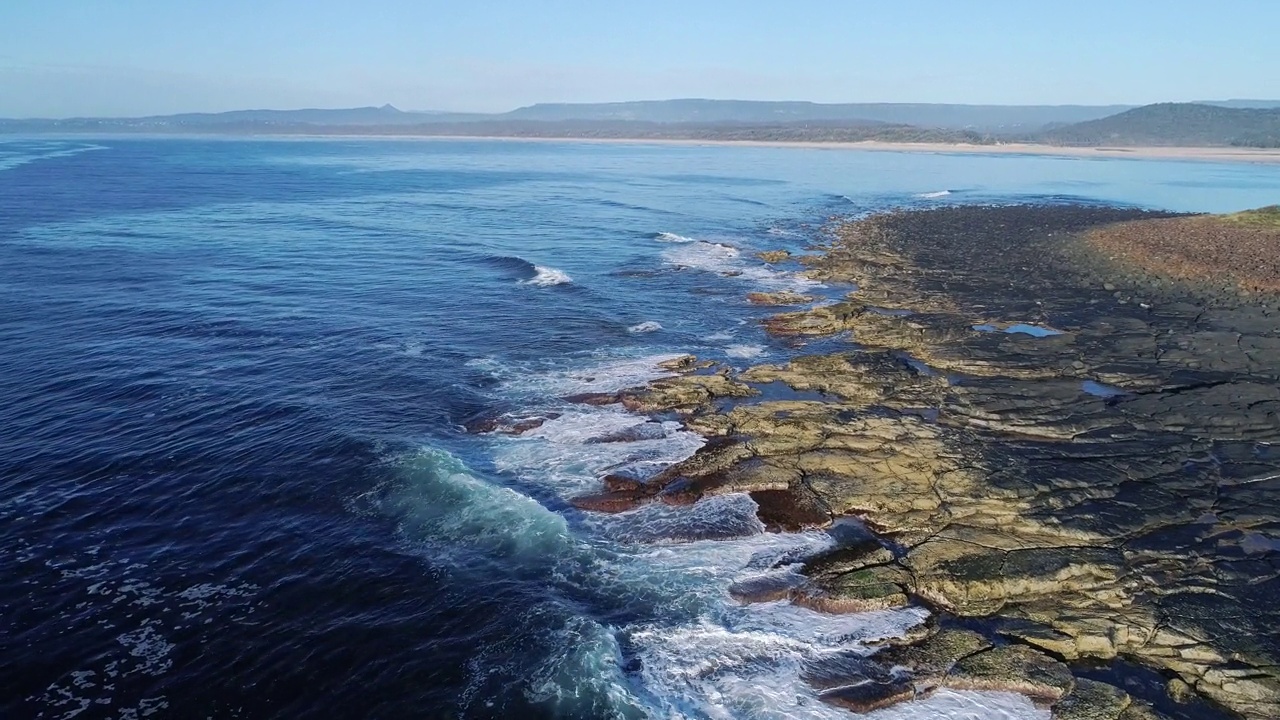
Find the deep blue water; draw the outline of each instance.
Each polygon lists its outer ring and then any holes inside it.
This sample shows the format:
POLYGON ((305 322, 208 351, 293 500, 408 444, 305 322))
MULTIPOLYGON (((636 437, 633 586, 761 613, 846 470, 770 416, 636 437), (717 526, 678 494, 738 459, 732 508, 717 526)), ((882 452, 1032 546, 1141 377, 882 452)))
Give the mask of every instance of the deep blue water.
MULTIPOLYGON (((606 471, 647 473, 694 450, 699 441, 673 423, 644 423, 614 408, 573 408, 557 399, 567 393, 620 388, 655 376, 660 357, 688 351, 736 364, 783 359, 792 350, 763 336, 742 296, 751 289, 794 287, 835 297, 849 288, 817 288, 752 258, 756 250, 808 246, 829 217, 894 206, 1038 199, 1128 203, 1175 210, 1224 211, 1274 203, 1280 175, 1270 166, 787 149, 554 143, 14 138, 0 143, 0 578, 0 717, 838 717, 797 680, 800 665, 920 621, 922 610, 830 619, 783 605, 740 607, 727 598, 729 583, 757 573, 788 573, 788 563, 833 541, 826 533, 779 536, 762 533, 748 498, 730 496, 679 511, 655 508, 614 518, 586 517, 567 504, 606 471), (561 415, 525 437, 466 434, 462 422, 501 413, 561 415), (626 429, 632 442, 598 442, 626 429)), ((943 693, 900 717, 1040 717, 1020 698, 943 693)))

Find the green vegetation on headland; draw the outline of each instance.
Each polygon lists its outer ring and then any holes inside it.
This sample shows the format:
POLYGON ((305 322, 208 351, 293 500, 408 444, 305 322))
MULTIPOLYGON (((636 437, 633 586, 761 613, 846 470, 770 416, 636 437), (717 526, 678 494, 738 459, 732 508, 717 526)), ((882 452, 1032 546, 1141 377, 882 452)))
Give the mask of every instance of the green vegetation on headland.
POLYGON ((1223 216, 1224 219, 1243 224, 1253 226, 1280 228, 1280 205, 1272 205, 1264 207, 1223 216))
POLYGON ((1280 108, 1233 108, 1191 103, 1163 103, 1136 108, 1108 117, 1052 129, 1035 136, 1034 140, 1050 144, 1092 146, 1114 145, 1125 146, 1173 146, 1196 147, 1227 146, 1271 148, 1280 147, 1280 108))

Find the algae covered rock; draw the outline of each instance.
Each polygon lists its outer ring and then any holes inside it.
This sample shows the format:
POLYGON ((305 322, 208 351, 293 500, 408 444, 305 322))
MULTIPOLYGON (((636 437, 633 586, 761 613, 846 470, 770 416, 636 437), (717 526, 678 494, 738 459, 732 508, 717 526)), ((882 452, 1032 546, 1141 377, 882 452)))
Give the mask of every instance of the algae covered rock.
POLYGON ((685 375, 657 380, 641 391, 624 393, 620 399, 624 406, 631 410, 642 412, 658 412, 672 410, 690 411, 709 404, 720 398, 745 397, 756 395, 758 391, 721 373, 695 375, 685 375))
POLYGON ((1076 680, 1065 664, 1046 655, 1021 645, 1006 645, 970 655, 958 660, 944 681, 944 685, 954 689, 1016 692, 1027 696, 1038 702, 1049 703, 1057 702, 1074 689, 1076 680))
MULTIPOLYGON (((821 255, 803 259, 812 278, 859 285, 846 301, 772 316, 765 329, 798 344, 827 336, 824 352, 751 368, 737 376, 688 374, 621 397, 645 412, 679 411, 690 427, 719 442, 661 474, 632 499, 676 502, 724 492, 750 492, 770 530, 818 526, 832 518, 854 516, 880 537, 808 561, 804 581, 771 594, 825 612, 861 611, 916 601, 961 617, 985 619, 993 638, 949 627, 911 644, 886 647, 862 662, 822 673, 823 700, 862 711, 920 696, 939 686, 1014 690, 1052 706, 1055 718, 1129 720, 1157 716, 1116 686, 1075 678, 1064 664, 1122 659, 1165 674, 1171 696, 1195 703, 1210 701, 1250 720, 1280 718, 1280 397, 1280 333, 1273 298, 1186 286, 1128 271, 1120 275, 1080 237, 1101 224, 1150 216, 1118 208, 959 208, 882 215, 836 228, 837 241, 821 255), (1041 338, 1021 331, 1024 324, 1064 330, 1041 338), (778 400, 778 386, 822 396, 778 400)), ((589 502, 609 506, 627 501, 609 494, 589 502)))
POLYGON ((752 305, 775 306, 802 305, 814 302, 816 298, 810 295, 806 295, 787 290, 775 292, 752 292, 747 295, 748 300, 752 305))

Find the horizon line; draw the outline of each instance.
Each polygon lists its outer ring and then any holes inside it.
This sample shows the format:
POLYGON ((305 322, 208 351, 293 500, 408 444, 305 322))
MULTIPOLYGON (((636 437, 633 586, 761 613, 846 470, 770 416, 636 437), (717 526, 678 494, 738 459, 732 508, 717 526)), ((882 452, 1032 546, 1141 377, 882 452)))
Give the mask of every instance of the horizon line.
POLYGON ((0 115, 0 121, 36 121, 163 118, 185 115, 217 115, 247 112, 281 112, 379 110, 411 115, 464 115, 498 117, 534 107, 558 106, 602 106, 650 103, 703 102, 759 104, 800 104, 827 107, 852 106, 929 106, 1003 108, 1133 108, 1165 104, 1268 103, 1280 106, 1280 99, 1250 98, 1200 99, 1194 100, 1167 100, 1150 103, 973 103, 951 102, 895 102, 873 101, 823 102, 808 100, 783 99, 771 100, 697 97, 675 97, 669 98, 608 101, 542 101, 501 111, 448 110, 427 109, 403 110, 389 102, 381 105, 274 107, 247 107, 224 110, 187 110, 175 112, 126 115, 13 116, 0 115))

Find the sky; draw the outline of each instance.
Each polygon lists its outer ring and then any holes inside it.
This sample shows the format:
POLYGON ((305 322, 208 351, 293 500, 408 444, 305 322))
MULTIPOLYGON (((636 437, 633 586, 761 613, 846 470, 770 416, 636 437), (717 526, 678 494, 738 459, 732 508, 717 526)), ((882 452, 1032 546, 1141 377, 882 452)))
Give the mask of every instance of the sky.
POLYGON ((255 108, 346 107, 391 104, 402 109, 498 112, 538 102, 596 102, 690 97, 831 102, 932 102, 989 104, 1120 104, 1238 98, 1280 99, 1280 3, 1275 0, 1065 0, 734 0, 359 0, 0 0, 0 117, 126 116, 255 108))

